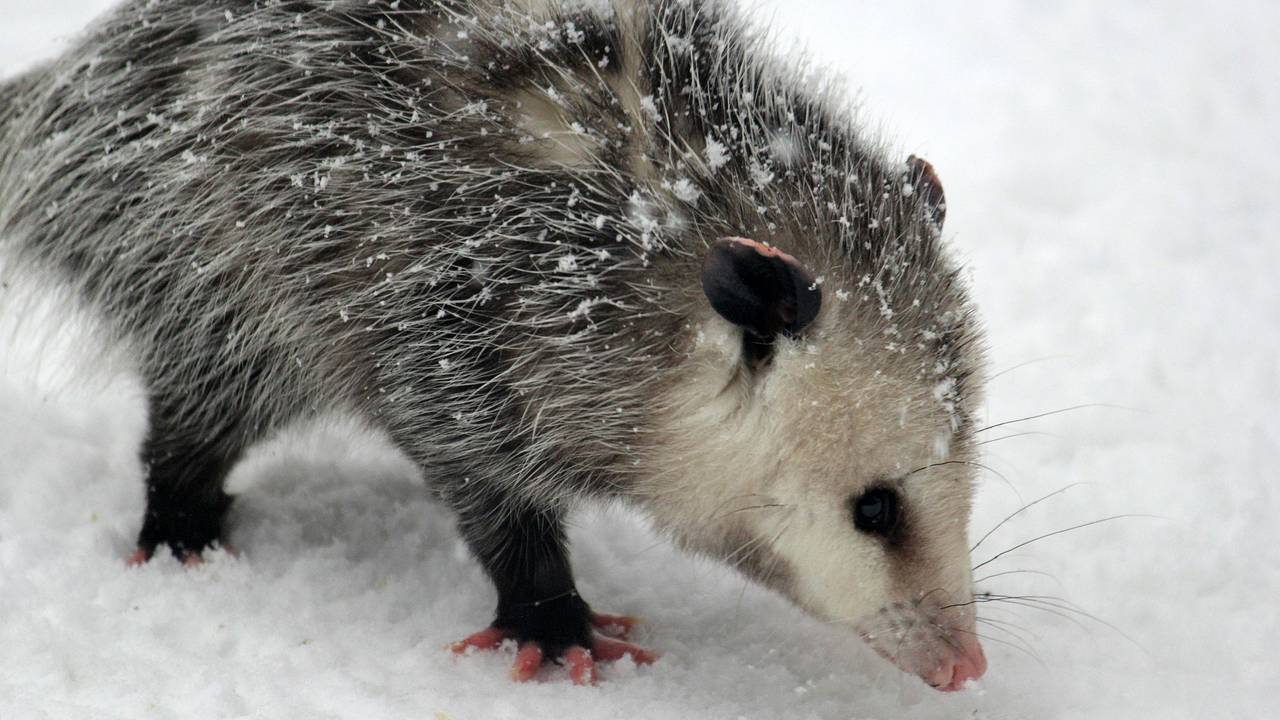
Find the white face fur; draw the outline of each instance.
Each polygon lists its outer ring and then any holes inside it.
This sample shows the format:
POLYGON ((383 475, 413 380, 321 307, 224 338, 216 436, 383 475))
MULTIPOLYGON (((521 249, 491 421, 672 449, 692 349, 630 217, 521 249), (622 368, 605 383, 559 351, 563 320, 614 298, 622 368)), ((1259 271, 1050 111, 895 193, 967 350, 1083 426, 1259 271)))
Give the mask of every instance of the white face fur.
POLYGON ((718 557, 784 594, 809 613, 860 635, 888 660, 935 686, 953 690, 952 667, 986 665, 975 637, 967 528, 972 492, 967 441, 953 436, 952 412, 935 394, 936 383, 919 377, 918 360, 877 350, 882 344, 858 342, 852 319, 857 303, 831 299, 802 339, 777 338, 770 365, 752 372, 742 363, 742 331, 709 310, 695 327, 684 370, 663 403, 663 457, 645 495, 656 521, 688 549, 718 557), (897 500, 900 523, 888 537, 855 526, 856 500, 871 488, 888 489, 897 500))

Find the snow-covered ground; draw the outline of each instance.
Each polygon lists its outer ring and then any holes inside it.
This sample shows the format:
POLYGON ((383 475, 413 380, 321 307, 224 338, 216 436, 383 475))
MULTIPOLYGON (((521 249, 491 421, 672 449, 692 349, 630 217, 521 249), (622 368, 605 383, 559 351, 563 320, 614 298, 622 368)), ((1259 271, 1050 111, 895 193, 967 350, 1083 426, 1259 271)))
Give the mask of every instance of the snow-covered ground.
MULTIPOLYGON (((1280 237, 1280 81, 1280 5, 1264 2, 864 3, 774 0, 763 5, 776 27, 863 90, 864 116, 939 168, 949 200, 948 230, 968 262, 990 332, 994 370, 987 416, 992 423, 1084 404, 1102 404, 992 430, 987 462, 1005 478, 985 476, 973 528, 975 540, 1024 502, 1079 482, 1006 524, 977 550, 975 563, 1032 537, 1118 514, 1152 515, 1110 521, 1032 543, 980 568, 979 576, 1020 569, 981 584, 994 592, 1059 597, 1100 620, 1040 605, 985 604, 991 669, 978 690, 943 696, 896 672, 850 637, 829 630, 719 567, 680 556, 631 517, 611 510, 582 517, 573 532, 580 585, 600 608, 643 616, 642 642, 665 653, 653 667, 614 666, 595 689, 553 681, 517 686, 506 681, 506 657, 455 659, 441 648, 487 621, 493 593, 405 462, 347 424, 317 428, 259 450, 232 480, 242 493, 232 537, 244 556, 221 556, 191 572, 167 561, 125 570, 142 503, 136 448, 144 426, 140 389, 60 301, 0 302, 0 718, 678 718, 1270 718, 1280 681, 1274 658, 1280 639, 1280 500, 1274 460, 1280 456, 1280 237)), ((94 0, 41 4, 0 0, 0 74, 50 54, 106 3, 94 0)))

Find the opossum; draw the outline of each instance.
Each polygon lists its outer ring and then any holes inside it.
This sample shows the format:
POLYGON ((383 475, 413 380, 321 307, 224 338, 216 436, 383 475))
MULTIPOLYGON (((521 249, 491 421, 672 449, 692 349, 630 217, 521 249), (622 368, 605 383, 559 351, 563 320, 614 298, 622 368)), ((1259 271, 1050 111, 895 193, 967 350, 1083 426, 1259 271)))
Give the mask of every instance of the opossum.
POLYGON ((767 37, 723 2, 683 0, 127 0, 56 60, 0 87, 0 232, 11 267, 60 274, 135 350, 149 393, 145 502, 136 562, 164 546, 188 560, 224 540, 225 478, 246 447, 290 422, 333 411, 355 412, 382 429, 421 469, 498 591, 492 626, 454 646, 459 650, 518 642, 516 679, 529 679, 544 661, 567 661, 574 681, 591 682, 596 659, 656 657, 621 640, 631 621, 594 612, 576 590, 563 528, 566 514, 586 499, 615 500, 637 509, 685 550, 718 559, 870 645, 900 668, 948 691, 982 675, 987 665, 976 635, 967 531, 973 489, 974 417, 983 386, 983 335, 959 268, 941 242, 946 200, 936 172, 921 158, 897 158, 856 124, 839 91, 775 56, 767 37))

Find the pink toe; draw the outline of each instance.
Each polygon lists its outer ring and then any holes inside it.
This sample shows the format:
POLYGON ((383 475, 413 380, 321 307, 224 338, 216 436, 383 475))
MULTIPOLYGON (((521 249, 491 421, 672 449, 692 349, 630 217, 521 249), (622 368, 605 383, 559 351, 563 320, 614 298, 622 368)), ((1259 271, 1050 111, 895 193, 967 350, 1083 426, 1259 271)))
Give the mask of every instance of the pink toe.
POLYGON ((566 651, 563 657, 568 667, 571 682, 576 685, 594 685, 596 680, 596 672, 594 663, 591 653, 581 646, 573 646, 566 651))
POLYGON ((519 648, 511 672, 511 679, 517 682, 526 682, 534 678, 543 661, 543 651, 537 643, 529 642, 519 648))
POLYGON ((472 634, 460 641, 453 643, 450 647, 455 654, 462 654, 473 648, 482 651, 496 649, 508 635, 505 631, 490 627, 472 634))
POLYGON ((602 661, 615 661, 629 655, 636 664, 651 664, 658 659, 658 654, 635 645, 611 638, 599 636, 594 639, 592 651, 594 657, 602 661))

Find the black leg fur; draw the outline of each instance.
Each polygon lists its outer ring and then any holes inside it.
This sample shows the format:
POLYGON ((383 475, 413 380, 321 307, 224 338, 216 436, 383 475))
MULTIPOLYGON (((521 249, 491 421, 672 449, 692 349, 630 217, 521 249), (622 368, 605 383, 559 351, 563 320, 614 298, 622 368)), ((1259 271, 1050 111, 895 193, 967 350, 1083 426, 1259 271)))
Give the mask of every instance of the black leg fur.
POLYGON ((188 434, 174 431, 172 423, 166 422, 165 414, 153 403, 152 414, 152 431, 143 452, 148 474, 146 500, 147 506, 137 544, 149 555, 162 544, 167 544, 178 557, 196 554, 221 540, 225 518, 234 498, 223 491, 223 483, 238 452, 225 450, 227 433, 216 433, 201 440, 190 440, 188 434))
POLYGON ((498 605, 493 627, 508 631, 519 641, 537 641, 548 659, 558 658, 571 645, 591 648, 592 634, 589 605, 579 597, 574 583, 561 516, 558 512, 525 508, 509 508, 495 493, 486 495, 489 502, 472 502, 460 514, 462 533, 494 583, 498 594, 498 605))
POLYGON ((197 553, 221 540, 225 516, 231 505, 233 498, 222 490, 220 480, 189 483, 179 479, 181 475, 171 472, 167 466, 153 466, 147 482, 147 505, 143 523, 138 539, 138 545, 149 555, 162 544, 167 544, 178 557, 197 553))

